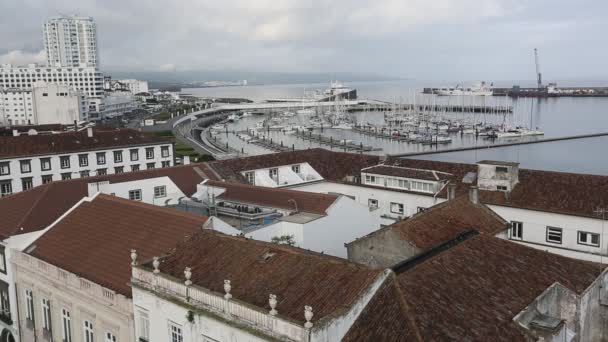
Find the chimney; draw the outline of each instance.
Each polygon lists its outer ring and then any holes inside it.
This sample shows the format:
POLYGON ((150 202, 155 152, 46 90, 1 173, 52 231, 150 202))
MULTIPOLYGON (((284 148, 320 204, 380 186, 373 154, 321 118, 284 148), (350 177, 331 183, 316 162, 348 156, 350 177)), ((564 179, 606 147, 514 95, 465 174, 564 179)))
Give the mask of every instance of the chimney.
POLYGON ((456 184, 452 183, 448 183, 447 186, 447 201, 455 199, 456 195, 456 184))
POLYGON ((479 204, 479 190, 477 186, 471 186, 469 190, 469 200, 473 203, 475 204, 479 204))
POLYGON ((91 127, 87 127, 87 137, 92 138, 93 136, 93 128, 91 127))
POLYGON ((190 163, 190 156, 185 155, 184 157, 183 155, 183 163, 181 164, 185 165, 189 165, 190 163))
POLYGON ((77 132, 78 131, 78 127, 77 120, 74 120, 74 132, 77 132))
POLYGON ((12 132, 13 136, 15 137, 19 136, 19 133, 17 129, 13 129, 12 132))

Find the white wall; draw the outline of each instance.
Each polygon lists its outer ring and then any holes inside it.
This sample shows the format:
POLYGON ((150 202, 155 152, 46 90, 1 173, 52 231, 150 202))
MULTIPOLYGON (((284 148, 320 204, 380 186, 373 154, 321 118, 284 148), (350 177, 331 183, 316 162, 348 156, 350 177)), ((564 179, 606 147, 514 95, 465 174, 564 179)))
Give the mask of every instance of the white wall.
POLYGON ((179 199, 187 196, 175 184, 169 177, 166 176, 160 177, 116 183, 98 182, 100 183, 89 183, 89 191, 88 195, 91 196, 98 192, 106 194, 112 194, 122 198, 129 199, 129 191, 134 190, 141 190, 142 202, 162 206, 179 204, 179 199), (160 197, 154 197, 154 187, 164 186, 166 191, 166 196, 160 197))
POLYGON ((43 82, 38 82, 33 89, 33 95, 35 114, 32 124, 40 125, 47 124, 62 124, 67 125, 72 124, 76 121, 81 121, 86 120, 88 111, 86 99, 83 93, 81 93, 68 86, 55 84, 46 84, 43 82))
MULTIPOLYGON (((157 297, 153 294, 145 290, 133 287, 133 301, 135 317, 135 321, 139 323, 139 311, 143 310, 148 313, 150 324, 150 342, 162 342, 171 341, 169 333, 169 322, 181 326, 183 334, 183 342, 204 342, 203 336, 209 337, 216 341, 243 341, 254 342, 267 340, 249 333, 243 329, 239 329, 232 325, 226 324, 218 319, 214 319, 211 314, 195 314, 193 323, 188 322, 187 317, 189 311, 185 307, 157 297)), ((136 328, 136 339, 140 336, 139 325, 136 328)))
MULTIPOLYGON (((514 221, 523 222, 523 240, 520 241, 527 246, 574 258, 598 262, 600 262, 600 252, 606 256, 607 254, 608 236, 603 233, 602 220, 584 217, 544 212, 508 207, 493 205, 488 206, 507 221, 514 221), (600 239, 602 248, 598 247, 583 245, 578 243, 578 231, 582 231, 600 234, 600 239), (547 226, 562 228, 562 244, 551 243, 546 241, 546 232, 547 226)), ((608 228, 608 223, 604 223, 604 228, 608 228)), ((604 263, 606 259, 604 256, 604 263)))
POLYGON ((327 182, 320 182, 316 183, 299 185, 291 188, 293 190, 305 191, 321 193, 338 193, 354 197, 357 202, 368 207, 368 199, 377 199, 379 208, 374 215, 394 218, 392 219, 383 219, 381 224, 391 224, 399 217, 407 217, 417 213, 418 207, 422 207, 427 208, 446 200, 442 198, 435 198, 431 195, 421 195, 388 190, 380 188, 373 188, 339 183, 327 182), (400 215, 395 213, 391 213, 390 206, 391 202, 404 204, 404 214, 400 215))
POLYGON ((160 168, 163 162, 169 162, 169 166, 173 166, 173 149, 170 143, 154 145, 109 149, 52 155, 5 159, 0 159, 1 162, 9 161, 11 174, 0 176, 0 181, 8 180, 12 180, 12 184, 13 194, 22 191, 22 178, 33 177, 33 186, 42 185, 42 175, 51 175, 54 181, 61 180, 61 175, 65 173, 70 173, 72 178, 80 178, 79 172, 85 170, 89 170, 91 176, 97 175, 97 170, 106 168, 107 174, 115 174, 115 167, 123 167, 124 172, 132 171, 133 165, 139 165, 140 170, 145 170, 148 163, 154 163, 154 168, 160 168), (27 173, 21 173, 20 164, 20 160, 31 160, 31 172, 27 173), (47 171, 41 171, 41 158, 51 158, 51 170, 47 171), (62 169, 60 165, 60 156, 67 156, 70 155, 70 168, 62 169), (81 154, 88 154, 88 165, 80 167, 78 156, 81 154), (146 159, 145 149, 148 147, 154 147, 154 159, 146 159), (122 151, 122 162, 116 164, 114 161, 113 151, 118 151, 122 151), (96 154, 99 153, 106 153, 106 164, 98 164, 96 154), (139 157, 137 161, 131 161, 130 156, 130 150, 137 149, 139 157), (162 157, 161 146, 168 146, 169 155, 166 157, 162 157))
POLYGON ((284 235, 293 235, 296 246, 331 255, 346 258, 347 252, 344 244, 378 229, 380 225, 378 217, 372 214, 367 207, 362 205, 347 197, 340 196, 327 211, 327 215, 312 221, 303 224, 281 221, 254 231, 246 235, 254 239, 271 242, 272 238, 284 235))

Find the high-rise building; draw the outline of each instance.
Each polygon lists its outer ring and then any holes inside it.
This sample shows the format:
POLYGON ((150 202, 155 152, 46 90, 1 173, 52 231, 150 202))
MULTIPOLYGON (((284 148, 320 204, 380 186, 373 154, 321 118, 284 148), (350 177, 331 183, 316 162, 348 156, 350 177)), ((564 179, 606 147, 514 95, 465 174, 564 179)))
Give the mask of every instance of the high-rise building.
POLYGON ((97 47, 96 25, 92 17, 65 16, 50 18, 43 26, 45 51, 46 51, 48 66, 55 67, 97 67, 99 62, 97 47))

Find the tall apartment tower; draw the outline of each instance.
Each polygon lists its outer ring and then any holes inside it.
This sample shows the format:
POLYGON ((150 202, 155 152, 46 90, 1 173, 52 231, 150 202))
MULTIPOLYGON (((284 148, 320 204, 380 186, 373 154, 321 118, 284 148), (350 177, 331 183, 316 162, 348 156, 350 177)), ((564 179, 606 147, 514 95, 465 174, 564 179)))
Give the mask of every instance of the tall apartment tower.
POLYGON ((98 67, 97 37, 95 21, 90 17, 66 16, 60 16, 48 20, 43 26, 45 50, 47 55, 48 66, 55 67, 98 67))

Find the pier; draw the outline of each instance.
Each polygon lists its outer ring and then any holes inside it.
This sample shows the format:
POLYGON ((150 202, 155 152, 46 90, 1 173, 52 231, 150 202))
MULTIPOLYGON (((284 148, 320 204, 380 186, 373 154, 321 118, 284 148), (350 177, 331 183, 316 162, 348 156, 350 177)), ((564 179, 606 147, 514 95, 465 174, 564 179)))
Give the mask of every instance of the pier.
POLYGON ((481 150, 495 148, 523 145, 544 143, 589 138, 608 136, 608 131, 603 133, 586 134, 580 135, 568 136, 552 138, 547 138, 535 140, 525 141, 510 142, 488 145, 470 146, 466 147, 450 148, 432 151, 416 152, 393 154, 386 155, 387 157, 392 158, 410 157, 415 156, 428 155, 444 153, 457 152, 475 150, 481 150))
POLYGON ((375 148, 372 146, 366 146, 362 143, 356 144, 352 142, 348 142, 345 140, 336 140, 331 137, 327 137, 320 134, 313 134, 312 131, 307 132, 297 131, 294 135, 303 140, 306 140, 318 143, 322 145, 330 146, 332 148, 342 149, 345 151, 361 152, 380 151, 380 148, 375 148))

